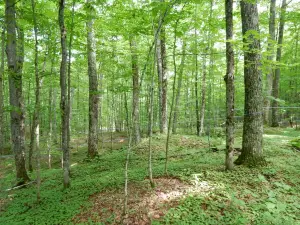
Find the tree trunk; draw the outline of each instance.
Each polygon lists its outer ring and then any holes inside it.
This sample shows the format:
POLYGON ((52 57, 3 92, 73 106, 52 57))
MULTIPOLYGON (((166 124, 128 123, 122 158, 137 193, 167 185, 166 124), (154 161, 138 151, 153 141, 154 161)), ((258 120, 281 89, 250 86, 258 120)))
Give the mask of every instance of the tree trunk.
MULTIPOLYGON (((163 23, 162 25, 163 15, 162 13, 160 16, 159 24, 162 24, 161 27, 159 34, 159 38, 157 38, 156 50, 157 56, 157 61, 158 79, 159 85, 158 83, 159 91, 160 114, 160 132, 166 134, 167 132, 167 78, 166 74, 167 68, 166 54, 165 35, 165 29, 163 23)), ((164 0, 160 0, 160 2, 164 2, 164 0)))
POLYGON ((68 67, 67 71, 68 73, 67 78, 68 86, 67 84, 68 89, 67 93, 68 97, 68 128, 69 126, 68 133, 68 143, 70 143, 71 131, 71 119, 72 119, 71 115, 72 111, 71 92, 71 62, 72 52, 73 34, 74 23, 75 7, 75 0, 73 0, 72 5, 72 10, 71 23, 70 36, 68 50, 68 67))
POLYGON ((68 113, 67 90, 67 59, 66 36, 66 30, 64 22, 64 18, 65 0, 59 0, 59 23, 61 35, 61 51, 62 57, 60 69, 60 77, 61 99, 60 105, 61 111, 61 139, 63 155, 63 180, 64 188, 68 188, 70 185, 70 174, 69 157, 69 153, 68 130, 69 130, 68 123, 68 113))
POLYGON ((4 147, 4 108, 4 97, 3 93, 4 77, 4 69, 5 45, 5 30, 3 26, 2 30, 3 28, 1 35, 1 56, 0 75, 0 125, 1 123, 0 130, 0 151, 2 154, 2 151, 4 147))
POLYGON ((234 81, 234 56, 233 45, 231 42, 233 38, 233 0, 226 0, 225 4, 226 24, 226 53, 227 69, 225 78, 226 86, 226 155, 225 166, 226 170, 233 170, 233 163, 234 141, 234 114, 235 116, 234 109, 235 90, 234 81))
MULTIPOLYGON (((280 72, 280 67, 279 64, 275 70, 275 76, 273 80, 272 97, 273 95, 274 100, 272 100, 272 121, 271 126, 274 127, 278 127, 279 125, 279 120, 278 109, 279 103, 278 105, 279 93, 279 88, 280 72)), ((286 0, 282 0, 281 12, 280 19, 279 29, 278 44, 277 50, 276 59, 277 64, 281 62, 281 57, 283 40, 283 36, 285 21, 286 5, 287 7, 286 0)))
POLYGON ((276 7, 276 0, 271 0, 270 7, 269 29, 268 48, 267 50, 268 54, 267 60, 269 61, 268 63, 270 64, 269 71, 266 78, 265 93, 264 108, 265 106, 264 121, 267 124, 269 124, 270 107, 271 101, 270 102, 270 97, 272 94, 272 83, 274 71, 273 66, 274 51, 275 35, 275 27, 276 7))
POLYGON ((185 64, 186 52, 186 42, 187 41, 183 40, 182 49, 182 54, 181 63, 178 76, 178 82, 177 86, 176 97, 174 109, 173 120, 173 124, 172 128, 173 134, 176 134, 177 122, 177 117, 179 113, 178 111, 181 91, 182 81, 184 68, 185 64))
POLYGON ((137 144, 139 143, 141 139, 140 132, 139 113, 139 97, 140 93, 139 80, 138 60, 136 45, 135 41, 132 38, 130 41, 130 46, 132 61, 132 72, 133 90, 132 109, 132 122, 133 128, 132 132, 133 134, 132 138, 133 143, 137 144))
POLYGON ((34 31, 35 49, 34 47, 35 55, 34 65, 35 69, 35 80, 36 84, 35 95, 35 105, 34 109, 32 125, 31 134, 28 163, 29 169, 29 171, 33 171, 32 161, 32 157, 33 153, 39 151, 39 137, 40 133, 39 131, 40 121, 39 117, 40 105, 40 96, 41 84, 42 80, 40 78, 38 66, 39 61, 38 52, 38 39, 37 26, 35 10, 35 4, 34 0, 31 0, 33 17, 34 27, 34 31))
MULTIPOLYGON (((88 65, 89 87, 89 124, 88 147, 88 157, 94 158, 98 153, 98 109, 99 111, 98 105, 99 101, 98 86, 98 80, 96 60, 96 41, 94 35, 94 18, 90 17, 87 22, 87 39, 88 61, 88 65)), ((91 4, 90 0, 86 0, 88 4, 91 4)))
POLYGON ((7 43, 6 47, 8 67, 9 82, 10 100, 10 104, 12 108, 10 113, 11 117, 11 130, 12 148, 14 152, 16 169, 17 185, 23 184, 30 180, 27 174, 25 166, 25 131, 24 120, 25 120, 23 108, 22 95, 22 77, 23 55, 24 50, 23 45, 23 35, 21 30, 19 28, 18 41, 16 35, 16 28, 15 7, 16 3, 15 0, 6 0, 5 11, 5 19, 7 30, 7 43))
POLYGON ((244 50, 244 72, 245 94, 244 124, 243 131, 242 152, 238 159, 234 162, 237 164, 246 164, 249 166, 255 166, 263 163, 262 148, 263 122, 263 106, 262 85, 261 58, 260 40, 255 38, 257 37, 251 33, 255 31, 258 36, 259 32, 258 16, 257 3, 253 4, 246 1, 241 1, 242 31, 244 37, 243 40, 248 50, 244 50), (250 34, 248 37, 244 36, 250 34))

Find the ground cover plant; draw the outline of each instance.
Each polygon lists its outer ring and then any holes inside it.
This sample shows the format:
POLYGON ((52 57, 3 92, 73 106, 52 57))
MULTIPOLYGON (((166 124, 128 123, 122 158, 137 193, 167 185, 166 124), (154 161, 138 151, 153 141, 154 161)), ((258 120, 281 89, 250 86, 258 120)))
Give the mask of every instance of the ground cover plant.
MULTIPOLYGON (((237 167, 231 172, 224 172, 224 150, 211 151, 208 147, 207 138, 201 138, 190 135, 175 135, 171 138, 169 174, 164 175, 163 156, 163 148, 166 136, 158 135, 153 137, 153 174, 157 185, 153 190, 149 184, 147 166, 147 140, 145 140, 132 151, 129 170, 129 213, 127 219, 128 224, 278 224, 300 224, 300 181, 299 172, 300 164, 298 151, 292 148, 291 142, 299 135, 297 131, 290 129, 266 129, 264 137, 264 154, 268 155, 266 166, 259 168, 237 167)), ((124 166, 126 155, 126 144, 120 148, 111 150, 110 148, 104 149, 99 156, 92 160, 83 157, 86 151, 86 144, 73 151, 71 169, 72 184, 70 189, 63 190, 61 186, 61 170, 59 160, 54 163, 53 169, 47 169, 45 163, 42 169, 41 202, 37 204, 36 197, 36 184, 29 185, 25 188, 8 191, 14 178, 12 159, 1 159, 1 211, 0 224, 7 224, 118 224, 122 222, 122 210, 124 198, 124 166)))

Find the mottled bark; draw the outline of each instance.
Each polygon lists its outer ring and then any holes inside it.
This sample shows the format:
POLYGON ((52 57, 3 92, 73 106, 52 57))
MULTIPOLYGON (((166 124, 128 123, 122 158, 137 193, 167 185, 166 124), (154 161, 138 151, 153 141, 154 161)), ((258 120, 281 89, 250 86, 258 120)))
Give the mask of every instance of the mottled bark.
POLYGON ((263 162, 262 150, 263 121, 263 106, 262 83, 260 41, 253 32, 259 33, 258 9, 256 3, 252 4, 247 1, 241 1, 242 32, 244 37, 243 39, 245 48, 244 53, 244 73, 245 95, 244 121, 242 147, 242 152, 238 159, 234 162, 237 164, 246 164, 250 166, 255 166, 263 162))
POLYGON ((132 76, 133 88, 132 107, 132 129, 133 127, 132 134, 132 139, 133 143, 137 144, 139 143, 141 139, 140 132, 139 113, 139 96, 140 94, 139 77, 138 61, 137 50, 135 40, 131 39, 130 42, 130 46, 132 62, 132 76))
POLYGON ((5 19, 7 31, 7 43, 6 47, 7 59, 9 82, 9 90, 11 110, 10 114, 11 116, 11 130, 12 148, 14 152, 16 169, 17 184, 21 184, 30 181, 25 167, 25 128, 24 121, 25 119, 23 107, 22 92, 22 78, 23 54, 24 50, 23 41, 23 35, 22 31, 18 28, 18 39, 17 41, 16 29, 15 4, 16 4, 15 0, 5 0, 5 19))
POLYGON ((269 29, 268 48, 267 50, 268 54, 267 60, 268 60, 270 65, 268 71, 269 69, 267 76, 266 75, 265 93, 264 108, 265 106, 264 121, 267 124, 269 124, 270 107, 271 101, 270 102, 270 97, 272 94, 272 83, 274 71, 273 65, 274 53, 275 33, 275 27, 276 7, 276 0, 271 0, 270 5, 269 29))
POLYGON ((235 116, 234 109, 235 94, 234 77, 234 54, 232 41, 233 37, 233 0, 226 0, 225 3, 226 27, 226 55, 227 69, 225 78, 226 86, 226 155, 225 166, 226 170, 233 170, 233 164, 234 142, 234 114, 235 116))
POLYGON ((60 68, 60 77, 61 99, 60 105, 61 113, 61 139, 63 155, 62 164, 63 162, 63 182, 64 188, 68 188, 70 185, 70 175, 69 154, 68 131, 69 127, 68 126, 68 113, 67 90, 67 57, 66 36, 67 38, 66 32, 66 28, 64 22, 64 18, 65 0, 59 0, 59 12, 58 16, 61 38, 61 52, 62 56, 60 68))
POLYGON ((176 96, 174 108, 173 119, 173 123, 172 130, 173 134, 176 134, 177 122, 177 118, 179 111, 178 113, 179 108, 179 104, 180 98, 181 90, 183 75, 184 68, 185 64, 186 52, 186 41, 183 40, 182 49, 182 55, 181 62, 178 74, 178 81, 177 85, 176 96))
MULTIPOLYGON (((96 60, 96 41, 94 35, 94 18, 90 17, 87 22, 87 41, 88 61, 88 65, 89 87, 89 124, 88 147, 88 157, 94 158, 98 153, 98 105, 99 101, 98 86, 98 80, 96 60)), ((90 4, 90 1, 88 0, 87 3, 90 4)))
POLYGON ((2 28, 3 29, 1 33, 1 56, 0 75, 0 125, 1 123, 0 130, 0 150, 1 154, 4 146, 4 107, 4 94, 3 90, 4 80, 4 66, 5 48, 5 30, 6 29, 2 28))
MULTIPOLYGON (((278 111, 279 102, 278 104, 279 94, 279 88, 280 74, 281 70, 279 65, 275 70, 275 76, 273 80, 272 97, 273 95, 274 100, 272 100, 272 119, 271 126, 274 127, 278 127, 279 125, 279 118, 278 111)), ((282 48, 283 40, 283 36, 285 21, 286 8, 287 4, 286 5, 286 0, 282 0, 281 12, 280 17, 279 31, 278 40, 278 44, 276 56, 276 60, 277 64, 281 62, 282 48)))

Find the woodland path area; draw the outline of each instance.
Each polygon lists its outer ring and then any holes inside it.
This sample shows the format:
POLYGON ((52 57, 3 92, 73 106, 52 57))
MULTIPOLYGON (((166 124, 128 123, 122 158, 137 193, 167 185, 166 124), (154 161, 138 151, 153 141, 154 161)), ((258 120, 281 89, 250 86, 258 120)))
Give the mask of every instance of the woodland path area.
MULTIPOLYGON (((71 143, 83 143, 78 149, 72 148, 71 167, 72 186, 67 190, 62 190, 60 183, 61 182, 59 157, 55 159, 52 169, 46 169, 46 162, 42 162, 42 168, 41 203, 36 203, 36 191, 35 184, 22 189, 10 191, 3 191, 9 187, 13 177, 12 159, 1 159, 1 211, 0 224, 63 224, 67 223, 84 224, 118 224, 122 222, 126 224, 180 224, 185 223, 204 224, 259 224, 263 223, 282 224, 299 224, 300 186, 299 170, 300 166, 300 152, 292 147, 291 142, 299 135, 299 131, 290 128, 282 129, 267 128, 264 135, 264 154, 268 155, 267 166, 260 168, 249 168, 241 166, 230 172, 224 172, 224 152, 220 146, 224 146, 224 138, 212 138, 211 143, 219 151, 212 151, 208 149, 207 138, 188 135, 173 135, 170 141, 170 149, 171 153, 169 175, 165 176, 163 170, 163 162, 165 139, 165 135, 157 135, 153 137, 153 171, 156 187, 152 189, 147 178, 147 139, 143 139, 141 143, 132 150, 129 168, 129 198, 128 202, 129 212, 127 218, 122 218, 124 195, 123 191, 125 152, 126 142, 112 151, 108 145, 98 157, 92 160, 87 158, 83 160, 86 149, 83 139, 77 139, 71 143)), ((116 135, 113 140, 119 140, 124 135, 116 135)), ((237 136, 237 147, 241 142, 241 138, 237 136)))

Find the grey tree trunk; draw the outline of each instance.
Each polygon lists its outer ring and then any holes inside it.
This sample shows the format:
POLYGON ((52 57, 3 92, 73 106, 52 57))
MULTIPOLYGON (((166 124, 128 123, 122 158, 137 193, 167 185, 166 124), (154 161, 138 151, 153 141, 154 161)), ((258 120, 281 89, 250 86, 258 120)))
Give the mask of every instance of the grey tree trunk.
MULTIPOLYGON (((157 38, 156 48, 157 58, 158 82, 159 92, 160 114, 160 132, 166 134, 167 132, 167 78, 166 74, 167 68, 166 51, 165 38, 165 30, 164 26, 162 22, 163 18, 163 14, 161 14, 160 17, 159 24, 161 24, 161 28, 159 32, 159 38, 157 38)), ((160 0, 160 2, 164 2, 164 0, 160 0)))
POLYGON ((257 3, 252 4, 247 1, 241 1, 242 32, 244 36, 243 40, 245 45, 247 44, 247 50, 244 51, 244 72, 245 94, 244 122, 243 131, 242 152, 238 159, 234 162, 237 164, 246 164, 249 166, 255 166, 264 162, 262 152, 263 118, 263 106, 262 83, 261 61, 260 46, 260 40, 256 39, 255 35, 251 34, 246 38, 245 35, 254 31, 259 35, 259 25, 257 3))
POLYGON ((22 31, 18 28, 18 41, 16 35, 16 18, 15 16, 16 12, 15 7, 16 3, 15 0, 5 0, 5 19, 7 30, 7 41, 6 48, 8 69, 9 83, 10 104, 12 108, 10 113, 11 117, 11 130, 12 148, 14 152, 15 158, 16 171, 17 185, 23 184, 30 180, 27 174, 25 166, 25 128, 24 121, 25 119, 23 107, 22 92, 22 77, 23 55, 24 50, 23 45, 23 36, 22 31))
POLYGON ((31 135, 29 153, 28 161, 29 171, 33 171, 32 161, 32 157, 33 153, 39 151, 39 137, 40 133, 39 130, 40 120, 39 116, 40 106, 40 93, 42 81, 40 78, 38 66, 39 61, 38 48, 38 35, 36 17, 35 8, 35 4, 34 0, 31 0, 33 17, 34 27, 34 31, 35 49, 34 47, 35 55, 34 65, 35 69, 35 80, 36 84, 35 91, 35 104, 32 124, 31 135))
POLYGON ((176 134, 177 123, 177 119, 179 107, 180 96, 181 92, 182 81, 184 68, 185 64, 186 52, 186 42, 187 41, 183 40, 182 49, 182 55, 180 67, 178 75, 178 81, 176 93, 176 96, 174 108, 173 120, 173 124, 172 128, 173 134, 176 134))
POLYGON ((264 105, 265 109, 264 118, 264 123, 269 124, 270 107, 271 101, 270 102, 270 97, 272 94, 272 83, 274 71, 273 64, 274 54, 275 34, 275 28, 276 8, 276 0, 271 0, 270 5, 269 29, 268 48, 267 50, 269 55, 268 54, 267 60, 268 60, 270 64, 269 71, 266 78, 265 91, 265 96, 264 105))
POLYGON ((61 51, 62 57, 60 69, 60 77, 61 99, 60 105, 61 111, 61 139, 63 155, 63 182, 64 188, 68 188, 70 185, 70 172, 69 157, 69 153, 68 130, 69 130, 68 123, 68 113, 67 90, 67 61, 66 34, 66 30, 64 22, 64 18, 65 0, 59 0, 59 12, 58 17, 61 35, 61 51))
MULTIPOLYGON (((94 19, 92 18, 88 18, 87 25, 87 39, 88 61, 88 65, 89 87, 89 123, 88 146, 88 157, 94 158, 98 153, 98 112, 99 108, 98 105, 99 103, 98 84, 97 66, 96 61, 96 45, 95 41, 93 24, 94 24, 94 19)), ((90 0, 87 0, 87 3, 90 4, 90 0)))
POLYGON ((136 43, 135 40, 131 39, 130 42, 130 46, 132 61, 132 72, 133 90, 132 109, 132 128, 133 126, 132 135, 132 140, 134 144, 138 144, 139 143, 141 139, 140 132, 139 113, 139 96, 140 94, 139 77, 138 60, 136 43))
POLYGON ((67 93, 68 97, 68 119, 69 117, 68 124, 68 128, 69 126, 68 133, 68 143, 70 143, 71 129, 71 122, 72 116, 71 118, 72 113, 72 109, 71 94, 71 60, 72 54, 71 56, 72 51, 73 35, 74 22, 75 8, 75 0, 73 0, 72 5, 72 10, 71 23, 70 36, 68 50, 68 70, 67 68, 68 73, 67 77, 68 89, 67 93))
MULTIPOLYGON (((273 80, 272 97, 273 95, 274 100, 272 100, 272 121, 271 126, 274 127, 278 127, 279 125, 279 119, 278 110, 279 102, 278 104, 279 94, 279 89, 280 73, 281 71, 279 65, 275 70, 275 76, 273 80)), ((285 21, 286 8, 287 4, 286 5, 286 0, 282 0, 281 12, 280 17, 279 31, 278 40, 278 44, 276 56, 276 62, 279 63, 281 62, 282 47, 283 41, 283 36, 285 21)))
POLYGON ((1 33, 1 56, 0 75, 0 125, 1 123, 0 130, 0 151, 2 154, 2 152, 4 145, 4 106, 4 94, 3 90, 4 80, 4 69, 5 45, 5 30, 3 26, 2 30, 3 29, 1 33))
POLYGON ((226 86, 226 151, 225 170, 233 170, 233 164, 234 142, 234 114, 235 116, 234 109, 235 96, 234 75, 234 57, 233 44, 230 42, 233 38, 233 0, 226 0, 225 3, 226 27, 226 53, 227 69, 225 78, 226 86))

